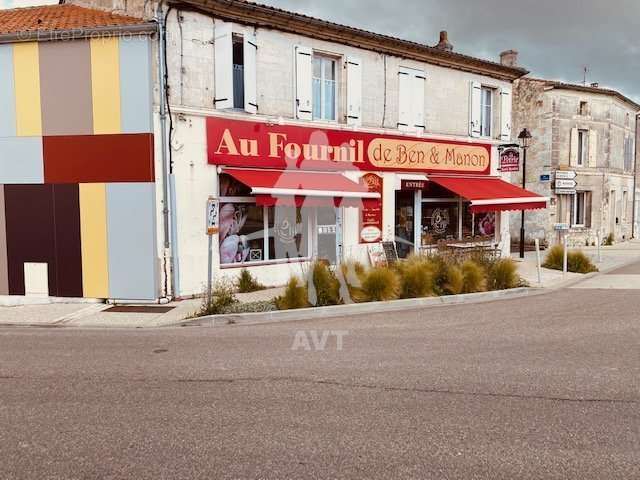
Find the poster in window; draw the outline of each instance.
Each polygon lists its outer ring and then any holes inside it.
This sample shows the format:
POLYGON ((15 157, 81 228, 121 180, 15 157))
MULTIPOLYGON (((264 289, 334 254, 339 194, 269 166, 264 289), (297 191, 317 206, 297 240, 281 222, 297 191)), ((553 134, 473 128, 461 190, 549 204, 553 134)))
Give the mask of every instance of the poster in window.
POLYGON ((262 260, 264 248, 264 226, 263 207, 248 203, 225 203, 220 205, 220 264, 231 264, 262 260))

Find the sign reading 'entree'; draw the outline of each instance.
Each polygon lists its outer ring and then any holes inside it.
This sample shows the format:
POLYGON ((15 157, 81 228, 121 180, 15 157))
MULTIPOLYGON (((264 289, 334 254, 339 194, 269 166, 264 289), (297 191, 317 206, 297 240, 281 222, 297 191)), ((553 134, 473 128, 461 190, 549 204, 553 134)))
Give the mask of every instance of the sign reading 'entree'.
POLYGON ((219 165, 265 168, 315 170, 408 171, 421 172, 489 174, 492 148, 489 144, 457 142, 397 136, 385 136, 358 131, 324 129, 215 118, 209 117, 207 123, 208 163, 219 165))

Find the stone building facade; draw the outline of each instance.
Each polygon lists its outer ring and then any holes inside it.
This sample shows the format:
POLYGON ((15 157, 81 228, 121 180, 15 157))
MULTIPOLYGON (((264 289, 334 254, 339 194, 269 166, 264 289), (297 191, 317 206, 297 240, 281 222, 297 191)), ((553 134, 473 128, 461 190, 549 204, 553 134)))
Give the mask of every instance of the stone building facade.
MULTIPOLYGON (((526 178, 527 188, 550 198, 549 209, 526 212, 525 223, 526 240, 530 242, 537 238, 549 244, 558 243, 568 232, 570 244, 578 245, 593 245, 598 235, 603 240, 610 236, 615 241, 624 241, 632 237, 634 209, 635 140, 637 133, 637 116, 640 106, 620 93, 593 85, 585 86, 524 77, 515 82, 513 116, 515 135, 527 127, 533 136, 528 152, 526 178), (575 171, 575 188, 571 180, 573 175, 575 171), (564 185, 555 185, 558 180, 564 181, 564 185)), ((513 213, 511 221, 512 239, 519 240, 520 213, 513 213)), ((520 184, 523 178, 521 172, 513 174, 512 182, 520 184)))

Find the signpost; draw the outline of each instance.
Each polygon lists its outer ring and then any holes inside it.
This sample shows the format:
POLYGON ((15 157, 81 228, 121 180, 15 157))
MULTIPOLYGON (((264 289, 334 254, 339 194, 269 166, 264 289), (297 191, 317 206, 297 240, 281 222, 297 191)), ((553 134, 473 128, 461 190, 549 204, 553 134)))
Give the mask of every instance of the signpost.
POLYGON ((556 195, 574 195, 578 192, 576 190, 577 184, 576 180, 577 174, 575 171, 561 170, 557 170, 555 174, 554 190, 556 195))
POLYGON ((213 236, 219 232, 219 201, 217 198, 210 196, 207 201, 206 214, 206 233, 208 237, 208 267, 207 290, 207 304, 211 304, 213 269, 212 270, 213 254, 212 250, 213 248, 213 236))

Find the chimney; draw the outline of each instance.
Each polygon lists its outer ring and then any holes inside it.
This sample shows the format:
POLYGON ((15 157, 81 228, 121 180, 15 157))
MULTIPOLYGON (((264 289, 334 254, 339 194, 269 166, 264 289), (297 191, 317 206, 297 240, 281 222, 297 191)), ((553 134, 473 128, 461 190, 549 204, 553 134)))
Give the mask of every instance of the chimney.
POLYGON ((448 32, 446 31, 441 31, 440 34, 440 38, 439 42, 436 46, 435 48, 445 51, 449 52, 453 51, 453 45, 449 42, 448 37, 448 32))
POLYGON ((507 50, 500 53, 500 63, 505 66, 510 67, 516 67, 518 59, 518 52, 514 50, 507 50))

